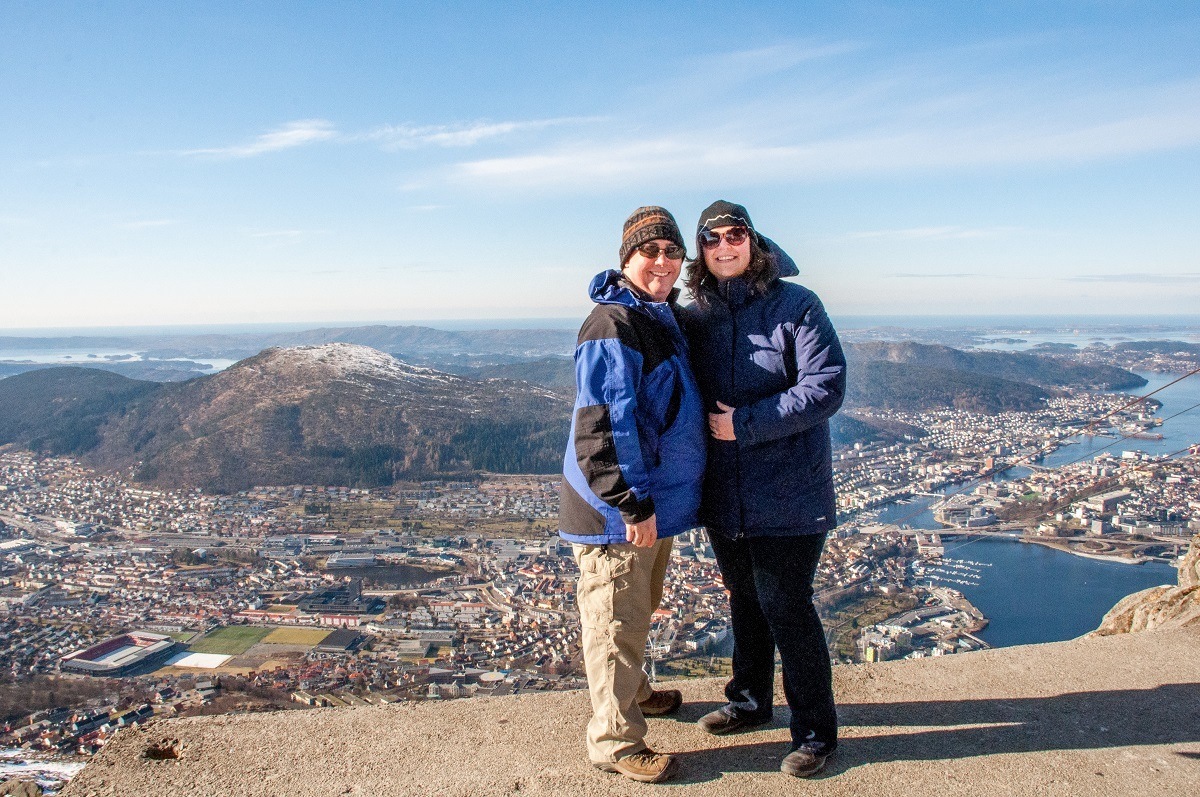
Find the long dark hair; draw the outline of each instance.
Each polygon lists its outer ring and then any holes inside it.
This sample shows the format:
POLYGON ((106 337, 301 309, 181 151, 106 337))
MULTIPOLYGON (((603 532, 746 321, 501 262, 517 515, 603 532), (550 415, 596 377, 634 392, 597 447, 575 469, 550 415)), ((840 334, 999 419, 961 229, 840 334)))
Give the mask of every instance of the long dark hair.
MULTIPOLYGON (((775 257, 765 246, 761 237, 757 233, 750 231, 751 255, 750 262, 741 277, 747 284, 751 295, 762 295, 779 276, 779 269, 775 257)), ((717 280, 710 272, 705 261, 705 252, 697 235, 696 244, 697 256, 688 261, 685 285, 691 298, 704 307, 708 304, 704 289, 715 290, 717 280)))

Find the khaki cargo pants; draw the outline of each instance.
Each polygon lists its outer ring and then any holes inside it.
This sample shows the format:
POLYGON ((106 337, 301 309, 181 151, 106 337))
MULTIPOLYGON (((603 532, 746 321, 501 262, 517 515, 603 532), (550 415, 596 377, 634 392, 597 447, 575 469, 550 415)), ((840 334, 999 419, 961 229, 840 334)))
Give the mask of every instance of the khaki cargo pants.
POLYGON ((667 537, 646 548, 626 544, 602 546, 573 544, 574 555, 580 569, 577 596, 582 628, 582 645, 593 714, 587 729, 587 748, 592 763, 613 762, 646 749, 645 737, 647 725, 638 704, 651 696, 652 690, 643 663, 651 616, 661 601, 665 574, 674 538, 667 537))

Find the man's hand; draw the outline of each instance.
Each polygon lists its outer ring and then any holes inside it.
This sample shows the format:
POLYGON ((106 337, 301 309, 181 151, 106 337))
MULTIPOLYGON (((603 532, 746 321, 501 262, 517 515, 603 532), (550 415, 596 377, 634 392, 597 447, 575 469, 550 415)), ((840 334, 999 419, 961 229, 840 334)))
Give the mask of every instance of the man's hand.
POLYGON ((657 536, 656 514, 643 521, 626 525, 626 537, 628 542, 640 547, 649 547, 655 544, 657 536))
POLYGON ((735 408, 724 404, 718 401, 717 405, 721 412, 708 413, 708 423, 711 436, 719 440, 732 441, 736 439, 733 421, 733 417, 735 408))

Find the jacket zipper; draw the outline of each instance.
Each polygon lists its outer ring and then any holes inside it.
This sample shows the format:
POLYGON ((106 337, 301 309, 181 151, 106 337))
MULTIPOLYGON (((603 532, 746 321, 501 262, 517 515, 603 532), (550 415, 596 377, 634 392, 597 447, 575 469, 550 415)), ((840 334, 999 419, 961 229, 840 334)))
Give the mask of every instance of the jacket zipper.
MULTIPOLYGON (((735 490, 738 526, 734 539, 741 539, 744 535, 744 511, 741 487, 742 475, 740 461, 740 447, 735 439, 733 448, 735 479, 735 490)), ((731 323, 730 356, 730 393, 731 402, 736 392, 736 352, 737 330, 736 311, 732 302, 732 290, 727 298, 731 323)))

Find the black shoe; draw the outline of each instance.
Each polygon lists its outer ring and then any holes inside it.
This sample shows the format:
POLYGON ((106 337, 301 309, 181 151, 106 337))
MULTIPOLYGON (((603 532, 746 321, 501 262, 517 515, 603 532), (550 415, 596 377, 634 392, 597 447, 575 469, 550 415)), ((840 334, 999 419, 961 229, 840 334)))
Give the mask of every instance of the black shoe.
POLYGON ((720 708, 705 715, 698 720, 698 724, 703 731, 715 735, 725 735, 748 730, 768 723, 772 719, 771 714, 753 716, 740 713, 728 703, 720 708))
POLYGON ((806 741, 796 746, 782 760, 780 768, 782 772, 797 777, 809 777, 816 774, 822 770, 828 757, 832 752, 824 742, 806 741))

